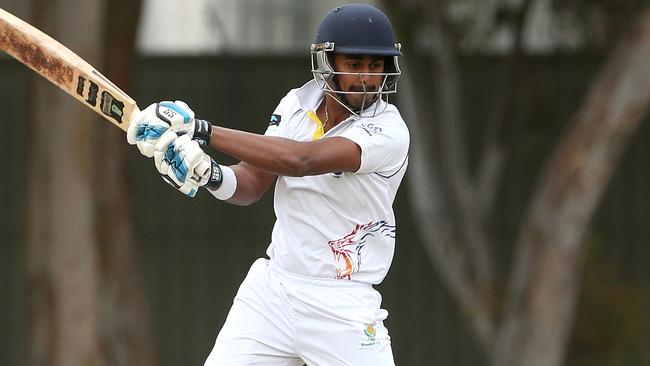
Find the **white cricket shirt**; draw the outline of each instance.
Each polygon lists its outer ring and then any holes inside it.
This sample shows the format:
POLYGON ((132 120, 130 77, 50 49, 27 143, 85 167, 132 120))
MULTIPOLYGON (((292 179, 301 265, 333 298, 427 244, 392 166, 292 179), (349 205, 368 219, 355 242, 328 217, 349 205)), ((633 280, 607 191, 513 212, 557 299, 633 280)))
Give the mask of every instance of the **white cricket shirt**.
MULTIPOLYGON (((279 176, 275 185, 274 204, 276 220, 267 254, 275 264, 286 271, 303 276, 357 281, 370 284, 379 284, 387 273, 393 258, 395 239, 395 219, 392 206, 397 190, 406 170, 408 157, 409 133, 406 125, 396 107, 381 100, 378 110, 383 112, 374 117, 362 117, 352 116, 323 134, 322 123, 314 113, 325 95, 313 80, 300 88, 291 90, 280 102, 273 114, 266 135, 282 137, 298 141, 312 141, 316 139, 338 136, 350 139, 362 149, 360 169, 354 173, 330 173, 316 176, 294 177, 279 176)), ((372 113, 376 105, 372 105, 361 114, 372 113)))

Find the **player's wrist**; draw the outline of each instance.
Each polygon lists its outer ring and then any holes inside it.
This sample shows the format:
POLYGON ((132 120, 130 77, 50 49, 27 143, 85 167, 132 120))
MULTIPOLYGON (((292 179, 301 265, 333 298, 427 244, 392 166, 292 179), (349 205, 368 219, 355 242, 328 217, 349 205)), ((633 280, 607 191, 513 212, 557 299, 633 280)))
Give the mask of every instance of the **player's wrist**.
POLYGON ((211 167, 207 182, 204 186, 210 190, 218 190, 222 184, 223 178, 222 170, 218 163, 212 159, 210 159, 211 167))
POLYGON ((210 188, 207 183, 205 186, 212 195, 216 198, 220 200, 228 200, 235 194, 237 186, 237 180, 236 176, 234 172, 230 167, 217 164, 217 166, 221 173, 221 182, 217 188, 210 188))
POLYGON ((212 131, 212 125, 207 121, 199 119, 195 119, 195 123, 193 135, 193 139, 197 141, 201 146, 205 146, 209 145, 211 137, 212 131))

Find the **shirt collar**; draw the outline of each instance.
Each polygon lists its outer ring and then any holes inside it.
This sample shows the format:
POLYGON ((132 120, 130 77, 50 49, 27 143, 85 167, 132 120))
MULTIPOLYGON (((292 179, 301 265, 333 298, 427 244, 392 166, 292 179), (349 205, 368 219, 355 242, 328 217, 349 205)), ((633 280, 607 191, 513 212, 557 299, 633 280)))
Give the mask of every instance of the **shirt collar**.
POLYGON ((315 80, 312 79, 297 90, 296 94, 300 108, 306 111, 315 110, 317 109, 324 95, 324 93, 317 84, 315 80))

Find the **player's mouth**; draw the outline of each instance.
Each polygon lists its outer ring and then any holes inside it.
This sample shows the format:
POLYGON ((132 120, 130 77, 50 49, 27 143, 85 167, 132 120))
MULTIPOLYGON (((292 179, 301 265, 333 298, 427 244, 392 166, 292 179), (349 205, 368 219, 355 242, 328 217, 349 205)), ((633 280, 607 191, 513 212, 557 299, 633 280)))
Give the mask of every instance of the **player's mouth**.
POLYGON ((365 89, 363 85, 351 85, 348 89, 349 92, 365 93, 363 92, 372 93, 377 92, 378 88, 378 86, 374 85, 365 85, 365 89))

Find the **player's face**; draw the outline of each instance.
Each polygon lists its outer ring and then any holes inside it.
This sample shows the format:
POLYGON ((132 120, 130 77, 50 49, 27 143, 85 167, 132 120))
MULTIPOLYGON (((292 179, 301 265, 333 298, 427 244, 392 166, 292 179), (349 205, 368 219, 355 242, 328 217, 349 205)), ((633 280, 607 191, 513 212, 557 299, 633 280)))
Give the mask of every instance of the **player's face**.
POLYGON ((347 99, 348 104, 356 110, 360 110, 362 106, 367 107, 373 103, 377 98, 378 94, 368 95, 361 94, 365 91, 368 92, 374 92, 378 91, 384 81, 384 77, 383 73, 385 68, 385 62, 384 57, 379 56, 334 54, 333 67, 336 72, 352 73, 344 75, 337 75, 338 85, 341 91, 354 92, 359 92, 359 94, 342 94, 343 97, 347 99))

